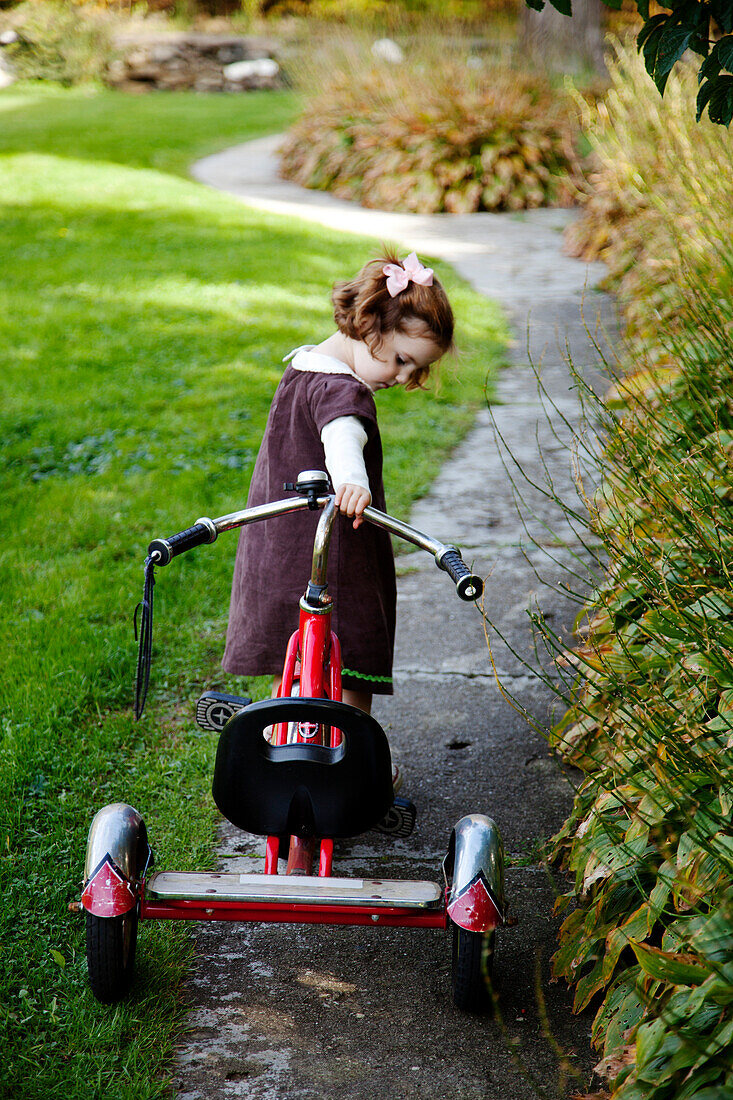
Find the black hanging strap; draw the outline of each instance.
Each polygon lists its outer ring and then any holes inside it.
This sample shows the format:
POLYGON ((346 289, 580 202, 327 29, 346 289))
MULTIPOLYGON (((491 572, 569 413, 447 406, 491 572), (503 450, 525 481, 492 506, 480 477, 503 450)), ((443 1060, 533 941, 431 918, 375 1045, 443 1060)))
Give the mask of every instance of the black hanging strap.
POLYGON ((147 557, 144 566, 144 589, 142 601, 135 607, 134 618, 135 637, 138 645, 135 697, 135 716, 138 721, 143 713, 149 682, 152 654, 153 615, 154 563, 153 558, 147 557), (139 636, 138 633, 137 618, 139 609, 141 611, 139 636))

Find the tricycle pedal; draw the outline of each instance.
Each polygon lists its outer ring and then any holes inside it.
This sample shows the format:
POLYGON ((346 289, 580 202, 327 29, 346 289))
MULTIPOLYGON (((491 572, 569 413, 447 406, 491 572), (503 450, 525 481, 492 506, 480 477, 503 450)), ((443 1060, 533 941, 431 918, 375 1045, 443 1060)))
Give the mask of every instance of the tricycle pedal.
POLYGON ((210 691, 204 693, 198 700, 196 710, 196 722, 203 729, 220 733, 231 717, 252 703, 252 699, 248 697, 241 697, 210 691))
POLYGON ((384 817, 374 828, 382 834, 398 837, 409 837, 413 831, 415 824, 417 812, 415 805, 412 801, 402 796, 396 796, 392 806, 384 817))

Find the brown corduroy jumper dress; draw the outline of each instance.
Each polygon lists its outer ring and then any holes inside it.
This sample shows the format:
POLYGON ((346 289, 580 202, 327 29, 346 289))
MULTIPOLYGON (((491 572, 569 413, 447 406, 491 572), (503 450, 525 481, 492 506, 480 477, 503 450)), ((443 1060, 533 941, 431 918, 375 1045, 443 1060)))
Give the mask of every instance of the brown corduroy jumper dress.
MULTIPOLYGON (((320 513, 307 510, 259 522, 242 529, 237 550, 223 668, 229 672, 242 675, 280 674, 288 639, 298 626, 299 603, 310 575, 314 535, 320 513)), ((284 482, 294 482, 302 469, 327 469, 320 434, 324 425, 339 417, 354 415, 360 418, 368 435, 363 454, 374 507, 386 511, 382 473, 382 450, 373 395, 369 387, 351 374, 317 373, 288 366, 275 394, 251 482, 247 505, 253 506, 285 498, 284 482)), ((336 517, 329 552, 327 579, 334 606, 332 625, 342 644, 343 687, 380 694, 392 694, 392 666, 395 627, 396 589, 393 553, 389 534, 365 522, 355 531, 348 516, 336 517)))

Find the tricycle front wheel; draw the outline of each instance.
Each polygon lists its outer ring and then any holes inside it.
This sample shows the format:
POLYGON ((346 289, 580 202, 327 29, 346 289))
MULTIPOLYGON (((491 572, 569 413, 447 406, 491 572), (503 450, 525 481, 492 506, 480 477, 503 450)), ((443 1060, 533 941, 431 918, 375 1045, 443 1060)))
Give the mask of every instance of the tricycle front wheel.
POLYGON ((453 998, 456 1007, 462 1011, 474 1013, 488 1011, 492 1006, 491 982, 493 967, 495 932, 475 932, 466 930, 454 924, 452 928, 453 941, 452 948, 452 976, 453 998))
POLYGON ((127 913, 114 917, 102 917, 86 912, 86 949, 88 974, 91 990, 96 999, 107 1004, 116 1002, 124 998, 129 991, 133 980, 138 921, 137 907, 127 913))

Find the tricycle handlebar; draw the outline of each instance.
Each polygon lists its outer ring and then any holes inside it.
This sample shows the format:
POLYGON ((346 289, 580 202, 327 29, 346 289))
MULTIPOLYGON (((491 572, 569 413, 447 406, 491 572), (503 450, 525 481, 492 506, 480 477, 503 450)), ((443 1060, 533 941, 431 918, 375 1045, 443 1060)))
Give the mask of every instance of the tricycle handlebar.
MULTIPOLYGON (((148 558, 157 566, 167 565, 174 557, 197 546, 215 541, 220 533, 276 516, 308 508, 310 502, 302 496, 272 502, 225 515, 214 520, 204 517, 198 520, 192 527, 164 539, 154 539, 148 546, 148 558)), ((369 506, 363 512, 363 519, 376 525, 432 554, 439 568, 447 572, 456 585, 457 594, 463 601, 476 601, 483 593, 483 582, 479 576, 471 573, 455 547, 447 545, 388 514, 369 506)), ((322 508, 334 497, 326 495, 317 497, 317 507, 322 508)))
POLYGON ((167 565, 172 558, 197 546, 215 541, 218 535, 211 520, 205 519, 200 519, 190 528, 164 539, 155 539, 149 544, 148 555, 156 565, 167 565))
POLYGON ((483 580, 478 576, 471 573, 456 547, 448 547, 442 555, 436 557, 436 562, 440 568, 446 571, 454 582, 458 596, 463 600, 468 602, 478 600, 483 592, 483 580))
MULTIPOLYGON (((334 494, 321 494, 321 489, 329 487, 327 473, 320 471, 303 471, 296 483, 284 487, 295 489, 299 496, 272 502, 225 515, 215 520, 203 517, 185 530, 165 538, 153 540, 149 545, 145 568, 145 584, 143 598, 135 612, 135 623, 137 636, 137 611, 141 611, 136 687, 135 713, 138 720, 143 712, 148 685, 152 651, 153 596, 155 566, 166 566, 173 558, 197 546, 215 541, 220 533, 272 517, 305 509, 323 509, 315 536, 312 579, 306 591, 306 599, 314 585, 320 592, 325 587, 329 541, 336 512, 334 494)), ((439 568, 447 572, 456 585, 457 594, 463 601, 475 601, 483 594, 483 583, 481 578, 471 573, 455 547, 446 545, 403 522, 372 507, 366 507, 362 518, 432 554, 439 568)))

